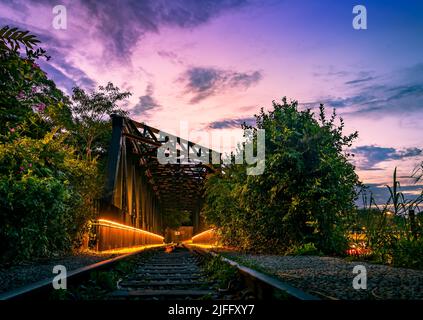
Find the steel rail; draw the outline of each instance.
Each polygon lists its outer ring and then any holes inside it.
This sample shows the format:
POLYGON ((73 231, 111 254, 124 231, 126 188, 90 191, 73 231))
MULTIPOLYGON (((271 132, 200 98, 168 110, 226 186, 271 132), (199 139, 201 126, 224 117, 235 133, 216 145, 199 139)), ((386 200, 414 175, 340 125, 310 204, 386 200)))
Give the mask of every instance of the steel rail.
POLYGON ((319 297, 315 296, 296 288, 289 284, 281 280, 245 266, 244 266, 237 262, 222 256, 213 251, 193 245, 194 246, 185 246, 191 250, 200 251, 215 257, 219 257, 223 261, 238 269, 243 276, 251 278, 254 281, 260 282, 274 289, 284 292, 295 299, 300 300, 321 300, 319 297))
MULTIPOLYGON (((68 282, 72 282, 84 277, 94 270, 99 270, 105 268, 110 267, 114 264, 119 261, 148 250, 164 247, 166 245, 160 246, 160 245, 149 248, 143 248, 139 250, 121 255, 116 257, 105 260, 86 266, 68 272, 66 278, 68 282)), ((43 293, 53 289, 52 284, 54 277, 53 277, 35 282, 36 283, 29 284, 0 294, 0 300, 11 300, 27 298, 31 296, 43 293)))

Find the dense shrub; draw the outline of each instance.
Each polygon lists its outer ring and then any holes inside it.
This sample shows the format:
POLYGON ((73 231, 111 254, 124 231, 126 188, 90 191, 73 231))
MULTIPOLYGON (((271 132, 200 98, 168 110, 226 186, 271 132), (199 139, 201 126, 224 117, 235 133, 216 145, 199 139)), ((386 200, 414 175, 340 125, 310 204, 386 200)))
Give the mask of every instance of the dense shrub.
POLYGON ((12 178, 7 180, 3 178, 0 181, 0 196, 1 202, 0 207, 1 211, 0 222, 2 226, 0 238, 2 258, 5 259, 15 256, 17 252, 21 258, 29 258, 35 256, 48 256, 49 253, 56 252, 62 252, 70 249, 71 241, 67 228, 71 221, 71 207, 66 205, 72 197, 72 193, 64 186, 62 182, 52 177, 45 178, 29 177, 24 177, 20 180, 16 180, 12 178))
POLYGON ((93 213, 85 199, 91 199, 96 196, 95 179, 97 170, 95 163, 82 160, 77 158, 73 149, 63 144, 64 135, 60 136, 55 132, 49 133, 42 139, 35 139, 19 135, 15 132, 3 138, 4 142, 0 146, 0 232, 1 254, 2 258, 6 259, 14 257, 25 258, 44 256, 69 250, 80 241, 85 226, 93 213))
POLYGON ((48 58, 42 49, 32 49, 38 42, 34 36, 23 33, 19 30, 6 28, 0 29, 0 256, 2 261, 35 258, 64 252, 78 246, 89 222, 93 217, 93 199, 97 198, 101 189, 101 180, 96 159, 85 159, 76 141, 72 136, 74 125, 70 104, 70 99, 64 95, 39 67, 37 60, 43 57, 48 58))
POLYGON ((284 98, 280 104, 273 102, 273 110, 267 113, 262 110, 256 118, 257 129, 265 129, 265 149, 266 153, 264 174, 255 176, 246 174, 247 165, 233 164, 225 167, 222 173, 208 180, 206 192, 206 203, 203 214, 208 222, 219 227, 223 240, 229 244, 245 250, 283 252, 294 245, 314 243, 317 249, 325 253, 335 254, 344 252, 347 244, 343 220, 355 208, 354 201, 356 194, 355 188, 358 183, 358 178, 344 148, 349 147, 357 134, 344 136, 342 132, 344 125, 341 118, 338 126, 334 123, 337 119, 334 112, 330 119, 326 119, 324 107, 320 106, 320 113, 317 118, 311 110, 299 111, 297 102, 288 103, 284 98))
POLYGON ((403 267, 419 269, 423 269, 423 238, 418 239, 402 238, 393 245, 392 252, 392 265, 399 267, 403 267))

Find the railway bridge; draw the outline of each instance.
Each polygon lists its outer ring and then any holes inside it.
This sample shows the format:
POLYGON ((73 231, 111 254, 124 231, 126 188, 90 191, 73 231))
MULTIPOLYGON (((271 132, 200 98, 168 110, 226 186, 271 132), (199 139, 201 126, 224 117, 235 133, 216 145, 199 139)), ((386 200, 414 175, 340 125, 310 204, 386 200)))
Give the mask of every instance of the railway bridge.
POLYGON ((95 224, 95 245, 98 251, 150 244, 162 243, 166 232, 164 217, 171 215, 178 211, 185 211, 190 217, 191 227, 186 228, 191 235, 197 234, 205 228, 200 219, 200 212, 202 204, 204 182, 208 175, 219 169, 222 154, 192 142, 120 115, 112 115, 112 134, 108 156, 105 193, 99 204, 98 211, 99 218, 95 224), (164 151, 167 158, 172 160, 165 163, 158 158, 158 151, 164 151), (218 165, 211 165, 218 159, 218 165), (169 144, 174 147, 168 149, 169 144))

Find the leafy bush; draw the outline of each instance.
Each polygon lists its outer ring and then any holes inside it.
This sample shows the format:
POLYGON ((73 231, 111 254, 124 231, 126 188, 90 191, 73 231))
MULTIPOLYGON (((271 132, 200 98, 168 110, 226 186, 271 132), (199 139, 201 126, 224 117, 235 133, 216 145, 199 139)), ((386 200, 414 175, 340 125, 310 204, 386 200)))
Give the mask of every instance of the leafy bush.
POLYGON ((392 265, 399 267, 403 267, 419 269, 423 269, 423 239, 411 239, 403 238, 397 241, 393 247, 392 254, 392 265))
POLYGON ((73 149, 62 144, 66 136, 61 136, 54 132, 47 134, 42 140, 21 136, 15 132, 8 136, 9 140, 0 145, 0 226, 1 257, 7 259, 16 256, 20 258, 26 258, 51 255, 53 253, 68 251, 80 240, 84 227, 92 216, 86 202, 85 198, 92 199, 95 195, 95 184, 96 168, 95 163, 78 160, 75 156, 73 149))
POLYGON ((74 127, 69 98, 64 95, 39 67, 36 60, 42 57, 49 59, 42 48, 33 48, 39 41, 32 35, 14 28, 1 28, 0 33, 0 255, 2 260, 25 259, 40 257, 67 251, 79 245, 89 220, 93 217, 93 199, 97 198, 101 189, 101 180, 96 159, 89 161, 80 157, 79 146, 71 136, 74 127))
POLYGON ((1 179, 0 183, 1 215, 0 220, 2 225, 0 238, 2 257, 6 259, 18 253, 23 258, 29 258, 32 256, 46 256, 51 252, 56 252, 69 249, 71 242, 69 235, 66 229, 71 219, 69 207, 64 204, 70 201, 71 194, 64 186, 62 182, 51 177, 47 178, 25 177, 20 180, 8 179, 1 179))
MULTIPOLYGON (((284 97, 281 104, 273 102, 273 110, 267 113, 262 110, 256 117, 257 129, 265 129, 266 163, 264 174, 255 176, 246 174, 247 165, 232 164, 223 168, 223 173, 208 180, 206 188, 206 202, 203 214, 207 222, 219 228, 224 242, 241 249, 265 252, 284 252, 293 245, 314 243, 317 249, 330 254, 338 254, 345 251, 347 244, 345 225, 343 222, 351 211, 355 209, 354 200, 356 196, 355 187, 358 183, 358 178, 344 148, 349 147, 357 135, 356 133, 346 136, 342 133, 344 124, 341 118, 339 127, 334 123, 337 119, 335 112, 327 121, 323 105, 320 106, 320 113, 317 119, 311 110, 299 111, 297 102, 288 103, 284 97)), ((243 152, 243 145, 238 152, 243 152)))

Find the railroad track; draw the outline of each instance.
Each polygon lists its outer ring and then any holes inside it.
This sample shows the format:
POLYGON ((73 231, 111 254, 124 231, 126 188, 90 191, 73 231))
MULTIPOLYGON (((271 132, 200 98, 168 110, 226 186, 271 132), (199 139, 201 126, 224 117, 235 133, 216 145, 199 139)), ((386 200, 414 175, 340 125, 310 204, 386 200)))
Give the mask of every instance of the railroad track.
POLYGON ((201 257, 186 249, 181 247, 174 247, 170 250, 157 252, 149 259, 138 264, 133 272, 117 283, 118 289, 108 295, 108 299, 160 300, 169 299, 176 300, 197 299, 210 298, 215 299, 219 298, 219 292, 213 287, 216 283, 208 279, 200 266, 201 261, 201 257))
MULTIPOLYGON (((281 281, 252 269, 248 268, 228 259, 220 257, 215 253, 203 249, 178 246, 167 246, 124 255, 104 261, 67 273, 68 290, 65 290, 65 296, 59 296, 60 299, 83 300, 189 300, 246 300, 255 299, 264 300, 273 299, 318 300, 318 298, 295 288, 281 281), (221 288, 221 284, 217 278, 205 273, 204 265, 213 258, 234 269, 236 275, 229 282, 226 288, 221 288), (118 272, 120 277, 108 279, 113 283, 107 290, 98 289, 99 285, 93 277, 98 279, 101 273, 106 274, 106 278, 111 274, 115 276, 118 272), (130 269, 122 272, 119 267, 121 262, 130 264, 130 269), (81 289, 90 292, 89 296, 80 293, 81 289)), ((57 293, 52 287, 52 279, 47 279, 36 283, 1 294, 0 300, 58 299, 57 293)))

